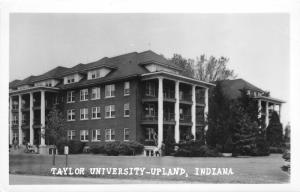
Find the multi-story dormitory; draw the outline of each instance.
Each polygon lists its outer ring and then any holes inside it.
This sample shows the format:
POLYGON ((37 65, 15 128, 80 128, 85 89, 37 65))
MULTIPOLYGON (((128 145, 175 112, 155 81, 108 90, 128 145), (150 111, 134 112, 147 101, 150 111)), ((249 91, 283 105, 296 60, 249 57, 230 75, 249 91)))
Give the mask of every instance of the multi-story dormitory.
MULTIPOLYGON (((44 129, 47 115, 54 105, 58 104, 63 105, 68 140, 78 140, 89 143, 95 142, 126 141, 137 141, 144 144, 146 149, 151 149, 151 146, 160 148, 168 133, 173 135, 176 142, 188 139, 199 139, 203 131, 208 129, 204 122, 208 112, 208 89, 216 85, 181 75, 183 69, 161 56, 151 51, 139 52, 135 52, 109 58, 105 57, 97 61, 86 64, 79 64, 71 68, 59 66, 41 75, 29 77, 23 80, 15 80, 9 84, 10 106, 9 143, 17 142, 20 146, 28 142, 32 145, 39 146, 40 153, 46 153, 48 145, 41 133, 44 129)), ((225 92, 231 97, 238 95, 240 89, 245 88, 258 100, 258 105, 262 109, 267 125, 269 118, 269 110, 274 109, 275 103, 280 108, 282 101, 261 95, 265 92, 243 80, 223 81, 225 92)))

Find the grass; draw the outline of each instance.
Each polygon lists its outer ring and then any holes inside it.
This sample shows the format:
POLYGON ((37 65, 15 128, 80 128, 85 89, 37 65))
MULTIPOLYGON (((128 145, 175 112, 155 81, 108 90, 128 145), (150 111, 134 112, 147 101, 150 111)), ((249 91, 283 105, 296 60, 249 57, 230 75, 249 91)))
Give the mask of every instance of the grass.
MULTIPOLYGON (((69 167, 78 168, 83 167, 87 169, 93 167, 103 167, 107 168, 114 167, 118 168, 139 167, 145 167, 148 171, 151 168, 167 168, 182 167, 187 171, 189 175, 188 177, 178 176, 163 176, 145 175, 141 176, 97 175, 96 177, 105 178, 132 179, 171 180, 183 181, 189 183, 199 182, 202 183, 285 183, 289 182, 289 176, 279 168, 284 164, 284 161, 279 154, 275 154, 265 157, 246 157, 234 158, 230 157, 212 158, 205 158, 163 157, 157 157, 127 156, 105 156, 97 155, 83 154, 81 155, 69 155, 69 167), (234 174, 229 176, 222 175, 216 176, 209 175, 203 176, 197 176, 193 174, 195 168, 232 168, 234 174)), ((50 171, 52 167, 52 157, 50 156, 35 155, 31 154, 21 154, 15 155, 11 154, 9 160, 9 169, 10 173, 15 174, 42 175, 52 175, 50 171)), ((56 167, 65 167, 65 155, 58 155, 56 158, 56 167)), ((85 175, 85 177, 95 177, 92 175, 85 175)))

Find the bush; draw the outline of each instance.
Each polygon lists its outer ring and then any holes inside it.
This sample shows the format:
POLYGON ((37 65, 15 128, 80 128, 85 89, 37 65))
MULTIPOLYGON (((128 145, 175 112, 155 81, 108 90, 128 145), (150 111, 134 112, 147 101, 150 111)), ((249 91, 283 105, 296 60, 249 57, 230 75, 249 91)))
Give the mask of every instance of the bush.
POLYGON ((180 142, 179 144, 175 144, 180 148, 175 152, 174 156, 181 157, 218 157, 223 156, 218 151, 216 148, 209 148, 209 147, 205 145, 201 145, 202 143, 201 141, 197 140, 193 141, 188 141, 180 142))
POLYGON ((270 147, 269 149, 271 154, 272 153, 283 154, 284 153, 284 149, 280 147, 270 147))
POLYGON ((130 142, 121 142, 119 150, 119 153, 123 155, 132 155, 141 154, 143 152, 144 146, 141 144, 137 142, 133 141, 128 141, 130 142))
POLYGON ((120 152, 120 142, 118 141, 113 141, 115 142, 111 142, 105 143, 104 149, 107 155, 110 156, 118 156, 120 152))
POLYGON ((106 143, 102 143, 103 142, 99 143, 94 143, 90 145, 90 152, 94 154, 105 154, 105 152, 106 152, 104 148, 105 144, 106 143))
POLYGON ((83 152, 83 149, 85 145, 85 143, 80 141, 74 140, 72 140, 68 142, 69 149, 69 153, 72 154, 78 154, 83 152))

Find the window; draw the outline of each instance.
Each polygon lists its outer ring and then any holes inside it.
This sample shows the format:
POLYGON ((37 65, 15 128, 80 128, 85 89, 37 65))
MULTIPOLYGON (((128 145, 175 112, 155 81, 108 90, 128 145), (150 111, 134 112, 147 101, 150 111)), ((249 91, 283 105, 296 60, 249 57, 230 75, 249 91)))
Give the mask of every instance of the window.
POLYGON ((92 107, 92 119, 100 119, 101 117, 100 107, 92 107))
POLYGON ((71 103, 75 102, 75 93, 74 95, 75 91, 68 91, 67 94, 67 103, 71 103))
POLYGON ((113 84, 109 85, 106 85, 105 88, 105 97, 108 98, 116 96, 115 95, 115 85, 113 84))
POLYGON ((88 130, 80 130, 80 140, 83 141, 88 141, 89 140, 89 136, 88 138, 89 134, 88 130))
POLYGON ((113 129, 105 129, 105 141, 114 141, 115 139, 115 130, 113 129))
POLYGON ((100 99, 100 87, 95 87, 97 88, 93 88, 92 91, 92 99, 91 97, 92 100, 99 99, 100 99))
POLYGON ((13 117, 12 124, 14 125, 18 125, 18 115, 14 114, 13 117))
POLYGON ((145 115, 151 117, 155 116, 155 105, 153 104, 146 104, 145 109, 145 115))
POLYGON ((94 70, 96 71, 91 71, 91 79, 101 78, 100 77, 100 70, 94 70))
POLYGON ((52 81, 50 80, 51 81, 46 81, 45 84, 46 87, 52 87, 52 81))
POLYGON ((129 141, 129 128, 124 128, 124 141, 129 141))
POLYGON ((145 92, 146 96, 156 96, 155 87, 155 86, 154 82, 148 82, 150 81, 146 82, 146 91, 145 89, 146 93, 145 92))
POLYGON ((14 140, 18 141, 18 134, 19 133, 15 132, 13 134, 13 141, 16 141, 14 140))
POLYGON ((110 106, 106 106, 105 109, 105 117, 108 118, 115 118, 115 105, 108 105, 110 106))
POLYGON ((67 82, 66 83, 68 84, 76 82, 75 81, 75 75, 71 75, 67 77, 66 76, 67 82))
POLYGON ((71 110, 67 110, 67 121, 75 121, 75 109, 69 109, 71 110))
POLYGON ((88 108, 83 108, 81 109, 80 110, 80 119, 83 120, 87 120, 88 118, 88 108))
POLYGON ((157 136, 156 130, 153 129, 155 128, 146 128, 146 131, 145 140, 155 140, 157 136))
POLYGON ((92 131, 92 141, 100 141, 101 140, 100 135, 100 129, 96 129, 98 130, 95 129, 93 130, 92 131))
POLYGON ((125 103, 127 104, 124 104, 124 117, 129 117, 130 115, 129 103, 125 103))
POLYGON ((75 132, 76 134, 75 130, 69 130, 68 129, 67 134, 69 140, 74 140, 75 136, 75 132))
POLYGON ((124 96, 130 95, 130 82, 125 82, 124 85, 124 96))
POLYGON ((84 89, 80 90, 80 101, 87 101, 88 99, 88 89, 84 89))

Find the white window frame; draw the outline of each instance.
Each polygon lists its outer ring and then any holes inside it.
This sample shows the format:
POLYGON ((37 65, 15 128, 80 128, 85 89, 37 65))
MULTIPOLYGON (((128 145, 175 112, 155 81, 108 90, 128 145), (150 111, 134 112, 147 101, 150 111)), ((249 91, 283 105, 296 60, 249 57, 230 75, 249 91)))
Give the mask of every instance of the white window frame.
POLYGON ((13 132, 13 141, 16 140, 18 141, 18 133, 17 132, 13 132))
POLYGON ((67 121, 75 121, 75 117, 76 119, 75 114, 75 109, 71 109, 67 110, 67 121), (72 118, 73 116, 74 114, 74 118, 72 118), (68 118, 71 117, 70 119, 68 118))
POLYGON ((105 85, 105 98, 110 98, 115 97, 115 93, 116 89, 115 88, 115 84, 111 84, 109 85, 105 85))
POLYGON ((18 115, 13 115, 12 125, 18 125, 18 115))
POLYGON ((130 103, 125 103, 124 106, 124 117, 130 117, 130 103), (128 114, 126 114, 126 111, 128 111, 128 114))
POLYGON ((116 116, 116 114, 115 105, 107 105, 109 106, 105 106, 105 118, 115 118, 116 116), (114 112, 114 115, 112 115, 112 112, 114 112), (109 116, 107 115, 109 112, 109 116))
POLYGON ((67 103, 74 103, 75 101, 75 94, 74 96, 75 91, 68 91, 67 94, 67 103))
POLYGON ((98 105, 98 107, 92 107, 92 119, 101 119, 101 109, 98 105), (94 118, 94 114, 96 114, 95 116, 94 118), (99 117, 98 115, 99 113, 99 117))
POLYGON ((92 88, 92 91, 91 100, 96 100, 101 98, 101 91, 100 87, 96 87, 92 88), (95 98, 94 96, 95 94, 95 98))
POLYGON ((148 96, 155 97, 156 95, 156 86, 154 82, 150 82, 148 81, 146 82, 145 95, 148 96))
POLYGON ((67 130, 67 134, 68 140, 74 140, 76 135, 76 130, 67 130))
POLYGON ((80 141, 84 142, 88 142, 89 140, 89 136, 88 138, 89 134, 89 130, 80 130, 80 141), (85 139, 82 139, 82 135, 84 138, 85 139))
POLYGON ((88 116, 88 108, 81 108, 80 111, 80 120, 88 120, 89 119, 88 116), (83 118, 82 116, 83 114, 83 118))
POLYGON ((70 75, 66 77, 66 84, 76 83, 75 82, 75 75, 70 75))
POLYGON ((129 141, 130 139, 129 140, 130 134, 130 129, 128 128, 124 128, 124 141, 129 141), (126 139, 126 130, 128 130, 128 139, 126 139))
POLYGON ((130 94, 130 82, 128 81, 126 82, 124 82, 124 96, 129 96, 130 94))
POLYGON ((92 142, 97 142, 101 141, 101 130, 99 129, 93 129, 92 132, 92 142))
POLYGON ((88 89, 83 89, 81 90, 80 91, 80 101, 88 101, 88 95, 89 97, 88 89))
POLYGON ((105 129, 105 141, 115 141, 115 129, 105 129), (108 135, 108 140, 107 138, 108 135))

